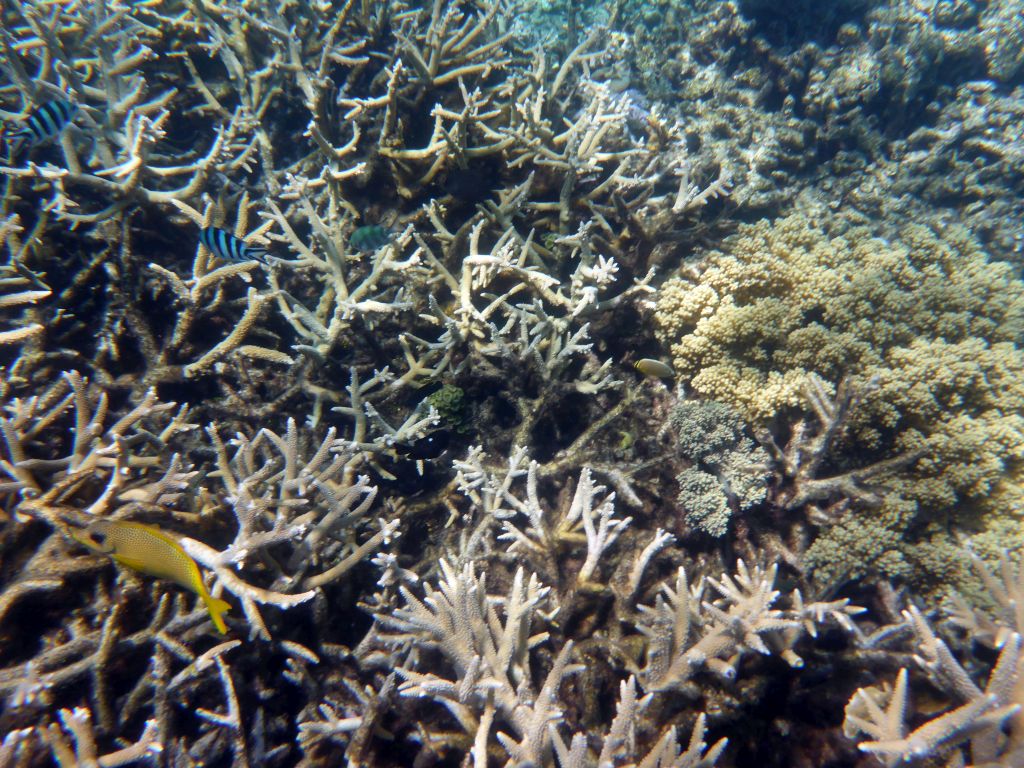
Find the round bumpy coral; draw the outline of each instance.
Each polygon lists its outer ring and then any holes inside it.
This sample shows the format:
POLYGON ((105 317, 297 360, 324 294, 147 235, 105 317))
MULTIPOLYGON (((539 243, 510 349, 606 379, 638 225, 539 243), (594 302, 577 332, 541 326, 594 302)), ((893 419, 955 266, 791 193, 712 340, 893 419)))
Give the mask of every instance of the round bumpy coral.
POLYGON ((435 408, 438 412, 442 425, 460 432, 468 429, 465 396, 464 390, 456 386, 446 384, 426 398, 425 402, 435 408))
MULTIPOLYGON (((656 310, 661 340, 671 349, 674 368, 698 395, 734 406, 751 424, 769 426, 777 417, 807 406, 803 393, 811 373, 834 385, 846 376, 873 382, 829 459, 834 468, 847 469, 918 451, 924 456, 883 483, 888 490, 881 508, 863 514, 892 522, 894 537, 874 537, 874 546, 896 546, 912 561, 915 533, 936 547, 935 525, 947 516, 975 534, 980 546, 1006 528, 1006 515, 1021 516, 1021 467, 1024 461, 1024 359, 1019 343, 1024 336, 1024 286, 1009 264, 990 261, 978 242, 964 229, 950 226, 939 235, 923 225, 908 225, 900 232, 900 243, 878 239, 862 227, 832 237, 806 215, 795 214, 781 220, 748 225, 704 261, 698 276, 672 278, 663 285, 656 310)), ((809 554, 838 578, 850 571, 830 561, 850 547, 829 547, 827 530, 809 554)))
POLYGON ((680 454, 694 463, 677 476, 680 489, 678 499, 684 509, 688 522, 712 536, 721 536, 726 533, 733 506, 740 510, 746 510, 762 502, 766 495, 768 455, 744 435, 744 425, 731 407, 718 402, 682 400, 672 409, 670 420, 678 435, 680 454))

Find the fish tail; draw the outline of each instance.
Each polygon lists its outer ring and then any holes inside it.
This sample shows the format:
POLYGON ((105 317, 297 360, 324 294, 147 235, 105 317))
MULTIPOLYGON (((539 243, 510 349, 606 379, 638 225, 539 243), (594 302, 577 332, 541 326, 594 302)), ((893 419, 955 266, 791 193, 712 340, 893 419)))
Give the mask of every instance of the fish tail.
POLYGON ((213 622, 216 628, 220 634, 227 634, 227 627, 222 617, 225 612, 229 611, 231 606, 227 601, 207 595, 203 595, 203 600, 213 622))
POLYGON ((4 137, 6 147, 7 163, 13 163, 21 153, 24 148, 29 144, 30 134, 25 131, 15 131, 4 137))
POLYGON ((247 251, 245 255, 246 257, 257 261, 266 266, 269 266, 269 254, 267 250, 263 248, 254 246, 247 246, 247 251))

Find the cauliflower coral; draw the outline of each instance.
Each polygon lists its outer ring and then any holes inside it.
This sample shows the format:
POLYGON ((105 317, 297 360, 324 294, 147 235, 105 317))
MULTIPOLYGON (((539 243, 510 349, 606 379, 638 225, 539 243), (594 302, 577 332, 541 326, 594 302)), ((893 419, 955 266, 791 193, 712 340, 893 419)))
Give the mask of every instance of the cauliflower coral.
MULTIPOLYGON (((933 539, 937 519, 949 519, 985 540, 985 531, 1005 530, 1007 515, 1018 522, 1024 512, 1019 479, 1024 458, 1024 288, 1011 264, 992 261, 968 231, 952 225, 939 233, 921 224, 906 224, 896 243, 881 239, 856 226, 834 237, 806 215, 798 213, 776 221, 748 225, 705 258, 698 276, 672 278, 661 288, 656 313, 659 334, 683 380, 699 395, 732 405, 753 425, 768 426, 779 416, 804 406, 802 392, 809 373, 835 384, 846 375, 878 382, 856 412, 833 463, 849 467, 925 447, 925 456, 886 484, 902 508, 910 501, 915 513, 892 515, 894 538, 909 550, 915 528, 933 539)), ((886 510, 875 510, 875 523, 886 518, 886 510)))

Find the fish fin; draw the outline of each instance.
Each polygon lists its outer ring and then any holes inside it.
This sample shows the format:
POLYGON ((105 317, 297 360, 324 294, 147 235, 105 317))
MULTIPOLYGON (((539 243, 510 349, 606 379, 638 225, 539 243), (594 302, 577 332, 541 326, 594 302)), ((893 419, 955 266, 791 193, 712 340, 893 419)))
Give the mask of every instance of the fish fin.
POLYGON ((128 557, 116 554, 112 554, 113 559, 118 563, 139 572, 148 573, 147 562, 141 559, 128 557))
POLYGON ((149 535, 172 547, 179 552, 183 552, 177 538, 152 525, 131 521, 117 521, 121 527, 144 531, 149 535))
POLYGON ((220 634, 227 634, 227 627, 221 615, 230 610, 231 606, 227 601, 207 595, 202 597, 214 625, 220 634))
POLYGON ((18 158, 28 142, 26 138, 19 134, 15 133, 8 136, 4 137, 4 141, 6 149, 6 156, 5 161, 8 165, 12 165, 18 158))

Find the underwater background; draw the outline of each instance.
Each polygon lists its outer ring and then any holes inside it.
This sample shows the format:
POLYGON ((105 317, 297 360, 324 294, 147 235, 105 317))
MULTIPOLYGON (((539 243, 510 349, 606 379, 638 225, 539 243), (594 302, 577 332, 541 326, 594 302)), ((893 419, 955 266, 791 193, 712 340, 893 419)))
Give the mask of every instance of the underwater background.
POLYGON ((0 0, 0 184, 0 766, 613 768, 1024 767, 1024 3, 1019 0, 432 0, 88 0, 0 0))

